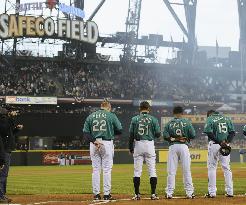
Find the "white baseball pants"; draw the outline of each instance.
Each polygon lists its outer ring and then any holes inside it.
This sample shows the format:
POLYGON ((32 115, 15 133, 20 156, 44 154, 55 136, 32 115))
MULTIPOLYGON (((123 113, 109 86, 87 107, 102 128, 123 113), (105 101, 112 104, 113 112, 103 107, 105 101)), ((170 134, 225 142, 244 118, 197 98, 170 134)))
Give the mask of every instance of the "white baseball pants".
POLYGON ((110 141, 101 141, 102 145, 100 149, 97 149, 95 145, 92 143, 90 143, 90 153, 92 164, 93 169, 92 178, 92 182, 93 194, 95 195, 100 193, 100 178, 101 168, 103 171, 103 181, 104 185, 103 187, 104 191, 104 195, 109 195, 111 192, 111 174, 113 165, 113 161, 114 149, 113 141, 112 140, 110 141))
POLYGON ((133 156, 134 158, 134 177, 141 177, 142 172, 142 168, 144 160, 145 160, 148 168, 149 176, 150 177, 157 177, 156 170, 156 155, 155 150, 154 141, 142 140, 138 141, 135 141, 134 152, 133 156))
POLYGON ((233 186, 232 173, 230 169, 230 155, 226 156, 221 155, 219 151, 219 150, 221 146, 218 144, 214 144, 213 140, 212 142, 211 140, 208 145, 208 159, 207 163, 208 171, 208 180, 209 178, 208 187, 208 191, 211 196, 216 196, 216 190, 217 192, 216 183, 216 171, 218 163, 219 160, 221 163, 222 169, 224 173, 225 183, 225 190, 228 195, 233 195, 233 186))
POLYGON ((166 194, 169 195, 173 195, 173 194, 175 187, 175 178, 178 165, 178 161, 180 160, 181 162, 183 174, 183 182, 187 197, 188 196, 192 195, 194 193, 194 189, 192 181, 190 166, 191 164, 190 153, 187 145, 183 144, 176 144, 169 146, 167 169, 168 174, 167 181, 166 194))

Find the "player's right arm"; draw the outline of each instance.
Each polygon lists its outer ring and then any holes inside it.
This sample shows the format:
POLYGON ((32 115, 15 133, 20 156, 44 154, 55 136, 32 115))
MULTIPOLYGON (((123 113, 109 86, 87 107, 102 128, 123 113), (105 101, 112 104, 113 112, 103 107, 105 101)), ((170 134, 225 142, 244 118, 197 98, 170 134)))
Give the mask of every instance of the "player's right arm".
POLYGON ((230 142, 228 143, 232 142, 232 141, 235 136, 235 131, 234 126, 231 119, 229 117, 227 123, 228 129, 228 133, 227 142, 230 142))
POLYGON ((130 124, 129 133, 129 149, 130 153, 133 153, 134 151, 134 146, 133 146, 135 135, 135 126, 134 119, 133 117, 130 124))
POLYGON ((191 122, 187 120, 188 126, 188 138, 190 139, 194 139, 196 135, 196 134, 195 130, 191 122))
POLYGON ((121 135, 122 133, 122 128, 123 130, 121 123, 115 114, 111 113, 113 114, 113 119, 114 133, 116 135, 121 135))
POLYGON ((154 137, 157 138, 159 138, 161 135, 161 131, 160 126, 158 120, 159 119, 153 118, 154 133, 154 137))

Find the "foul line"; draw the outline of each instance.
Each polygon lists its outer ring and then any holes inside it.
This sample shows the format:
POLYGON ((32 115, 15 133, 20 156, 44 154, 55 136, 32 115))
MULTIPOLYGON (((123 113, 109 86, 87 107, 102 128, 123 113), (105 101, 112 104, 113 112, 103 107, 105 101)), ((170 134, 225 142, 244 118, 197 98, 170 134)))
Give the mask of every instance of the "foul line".
POLYGON ((110 200, 112 201, 108 200, 107 201, 103 201, 95 202, 88 205, 94 205, 105 204, 111 202, 116 202, 116 200, 110 200))
MULTIPOLYGON (((120 201, 135 201, 130 198, 125 198, 121 199, 109 200, 93 201, 89 200, 80 201, 82 200, 76 201, 48 201, 40 202, 30 203, 26 205, 39 205, 51 203, 64 203, 68 202, 71 203, 86 202, 90 202, 90 204, 88 205, 98 205, 103 204, 112 203, 120 201)), ((174 197, 171 199, 160 198, 160 200, 169 200, 171 201, 173 199, 186 199, 186 197, 178 196, 176 197, 174 197)), ((246 195, 242 195, 244 194, 240 195, 234 195, 234 197, 245 197, 246 195)), ((202 196, 197 196, 193 199, 202 198, 206 199, 202 196)), ((141 198, 141 200, 151 200, 151 198, 141 198)), ((22 205, 20 204, 7 204, 10 205, 22 205)), ((192 199, 187 199, 190 200, 194 200, 192 199)))

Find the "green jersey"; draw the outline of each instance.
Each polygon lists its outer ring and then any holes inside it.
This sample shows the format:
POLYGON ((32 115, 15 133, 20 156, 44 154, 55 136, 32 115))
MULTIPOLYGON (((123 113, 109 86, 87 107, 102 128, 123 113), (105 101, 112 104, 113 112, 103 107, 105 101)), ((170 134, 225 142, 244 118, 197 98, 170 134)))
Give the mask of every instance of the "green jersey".
POLYGON ((188 144, 189 139, 191 139, 195 138, 196 133, 191 123, 188 119, 182 118, 174 118, 171 120, 165 125, 163 133, 164 139, 169 141, 169 145, 178 144, 188 144), (170 142, 169 139, 172 138, 180 138, 178 137, 183 137, 188 139, 188 141, 184 142, 180 142, 176 141, 170 142))
POLYGON ((204 133, 212 133, 214 136, 217 142, 219 142, 219 143, 225 140, 227 140, 227 138, 230 132, 234 132, 235 131, 231 119, 218 113, 215 113, 213 114, 207 118, 206 123, 204 129, 204 133))
POLYGON ((157 119, 151 115, 147 113, 140 113, 139 115, 135 116, 132 118, 129 131, 131 136, 134 136, 134 139, 139 140, 147 140, 151 141, 155 138, 160 136, 161 130, 160 132, 160 127, 157 119))
POLYGON ((102 109, 95 112, 88 116, 84 124, 83 132, 91 134, 93 138, 102 138, 105 140, 110 140, 114 139, 115 133, 115 132, 120 131, 122 130, 122 126, 120 122, 115 114, 105 110, 102 109))

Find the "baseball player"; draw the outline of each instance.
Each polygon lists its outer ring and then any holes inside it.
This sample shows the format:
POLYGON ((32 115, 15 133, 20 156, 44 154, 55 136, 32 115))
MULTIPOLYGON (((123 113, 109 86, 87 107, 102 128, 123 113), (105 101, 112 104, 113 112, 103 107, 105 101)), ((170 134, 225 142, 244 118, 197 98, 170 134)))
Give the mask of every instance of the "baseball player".
POLYGON ((114 148, 113 141, 115 135, 120 135, 122 132, 122 127, 120 122, 115 114, 111 112, 111 104, 107 101, 103 101, 101 104, 101 109, 95 112, 88 116, 85 122, 83 130, 84 137, 86 137, 90 142, 90 153, 92 164, 93 169, 92 178, 92 183, 94 198, 94 200, 101 200, 100 191, 100 176, 101 168, 103 171, 104 193, 103 200, 112 200, 111 191, 111 174, 113 163, 114 148))
POLYGON ((146 101, 140 102, 140 114, 132 118, 130 126, 129 150, 133 155, 134 161, 134 175, 133 180, 135 191, 135 196, 131 199, 136 200, 140 200, 140 194, 139 190, 140 182, 140 178, 142 173, 142 169, 143 161, 145 160, 148 167, 151 189, 151 200, 158 200, 159 198, 156 194, 157 177, 156 170, 156 156, 154 143, 154 139, 160 137, 161 133, 159 124, 156 118, 149 114, 150 110, 150 104, 146 101))
POLYGON ((183 113, 183 108, 179 106, 173 108, 173 112, 174 118, 165 125, 163 133, 164 139, 169 142, 169 146, 167 166, 168 178, 167 176, 166 199, 172 199, 175 187, 175 177, 178 165, 178 161, 180 160, 182 165, 183 176, 183 180, 187 198, 191 199, 195 197, 194 193, 194 189, 192 181, 190 166, 191 164, 191 160, 188 145, 191 139, 195 138, 195 131, 190 121, 182 117, 183 113))
POLYGON ((233 197, 233 188, 232 173, 230 169, 230 155, 224 156, 220 153, 220 149, 223 144, 230 143, 235 135, 235 131, 232 122, 229 118, 222 115, 215 111, 211 110, 207 112, 207 118, 205 126, 204 131, 208 136, 209 141, 208 148, 208 160, 207 164, 208 168, 208 193, 204 196, 208 198, 212 198, 216 197, 216 172, 218 161, 220 161, 224 173, 225 183, 225 189, 227 197, 233 197))

